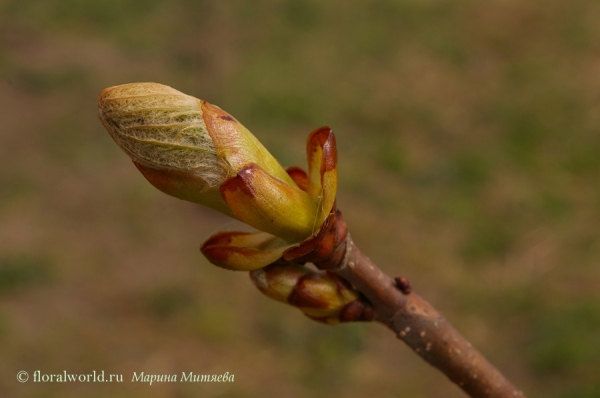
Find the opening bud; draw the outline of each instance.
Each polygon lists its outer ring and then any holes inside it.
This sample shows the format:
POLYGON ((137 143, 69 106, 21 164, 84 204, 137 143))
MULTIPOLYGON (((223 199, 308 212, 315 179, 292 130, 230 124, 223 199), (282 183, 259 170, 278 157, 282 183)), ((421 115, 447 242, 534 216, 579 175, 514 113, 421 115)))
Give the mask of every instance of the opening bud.
POLYGON ((99 94, 99 118, 114 140, 131 159, 146 178, 158 189, 172 196, 204 205, 240 220, 262 231, 268 232, 289 242, 298 242, 306 238, 321 224, 322 198, 313 192, 308 193, 300 189, 279 163, 249 131, 231 115, 214 105, 185 94, 165 85, 154 83, 134 83, 107 88, 99 94))

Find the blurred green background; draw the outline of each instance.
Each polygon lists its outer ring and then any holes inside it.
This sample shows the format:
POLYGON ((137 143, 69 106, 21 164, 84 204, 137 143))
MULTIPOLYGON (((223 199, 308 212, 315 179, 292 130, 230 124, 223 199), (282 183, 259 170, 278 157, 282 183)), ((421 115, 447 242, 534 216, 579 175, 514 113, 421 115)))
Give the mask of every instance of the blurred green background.
POLYGON ((246 275, 212 267, 198 251, 199 244, 218 229, 236 229, 236 224, 215 212, 165 196, 149 185, 103 129, 97 117, 97 94, 105 87, 129 82, 156 81, 219 105, 244 123, 284 165, 304 164, 304 142, 311 129, 331 125, 338 138, 341 180, 338 201, 358 245, 391 276, 403 275, 513 381, 534 398, 600 397, 600 5, 599 1, 422 0, 342 1, 291 0, 225 1, 159 0, 7 0, 0 2, 0 391, 2 397, 332 397, 461 397, 465 395, 378 324, 353 324, 328 327, 309 320, 298 311, 267 299, 255 290, 246 275), (17 383, 17 371, 50 373, 103 371, 124 374, 124 383, 17 383), (133 371, 151 373, 235 374, 235 383, 168 383, 151 385, 130 382, 133 371))

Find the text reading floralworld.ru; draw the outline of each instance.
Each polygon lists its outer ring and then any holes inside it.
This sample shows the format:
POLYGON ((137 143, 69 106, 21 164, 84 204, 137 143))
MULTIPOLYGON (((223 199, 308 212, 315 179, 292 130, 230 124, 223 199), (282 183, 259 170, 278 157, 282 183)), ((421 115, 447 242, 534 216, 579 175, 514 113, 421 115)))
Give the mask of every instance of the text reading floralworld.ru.
MULTIPOLYGON (((32 382, 37 383, 63 383, 78 382, 82 383, 105 382, 123 382, 124 378, 123 374, 109 374, 104 371, 95 371, 85 374, 75 374, 64 371, 61 373, 42 373, 39 369, 33 372, 32 382)), ((181 374, 150 374, 133 372, 130 382, 140 382, 149 384, 167 382, 234 382, 234 375, 227 372, 220 375, 198 374, 191 372, 181 372, 181 374)), ((17 373, 17 380, 22 383, 29 381, 29 373, 25 371, 21 371, 17 373)))

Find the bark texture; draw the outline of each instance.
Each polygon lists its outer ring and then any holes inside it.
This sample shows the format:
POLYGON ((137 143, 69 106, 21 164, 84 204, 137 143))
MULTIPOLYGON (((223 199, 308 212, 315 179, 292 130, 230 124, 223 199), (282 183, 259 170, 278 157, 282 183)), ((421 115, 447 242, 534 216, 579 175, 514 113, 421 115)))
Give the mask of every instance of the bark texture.
POLYGON ((514 386, 491 364, 437 311, 426 301, 414 292, 403 293, 397 283, 383 272, 355 246, 350 236, 346 236, 346 252, 344 258, 334 268, 328 268, 355 286, 370 302, 374 309, 374 320, 383 323, 396 333, 398 337, 429 363, 441 371, 451 380, 472 397, 499 398, 526 397, 523 393, 514 386))

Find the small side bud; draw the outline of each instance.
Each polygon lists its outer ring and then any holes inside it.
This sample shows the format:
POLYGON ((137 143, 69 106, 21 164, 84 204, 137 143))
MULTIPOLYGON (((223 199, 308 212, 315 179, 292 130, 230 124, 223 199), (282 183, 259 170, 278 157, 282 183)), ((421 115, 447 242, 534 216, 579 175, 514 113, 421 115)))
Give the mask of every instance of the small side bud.
POLYGON ((253 283, 266 295, 276 300, 289 304, 298 308, 308 316, 316 320, 330 324, 349 321, 370 320, 369 310, 364 308, 370 307, 350 285, 335 274, 327 272, 317 272, 300 265, 290 264, 276 264, 250 272, 253 283))
POLYGON ((412 291, 412 283, 405 277, 400 277, 402 276, 398 277, 395 277, 394 280, 398 288, 403 294, 407 295, 411 293, 412 291))

